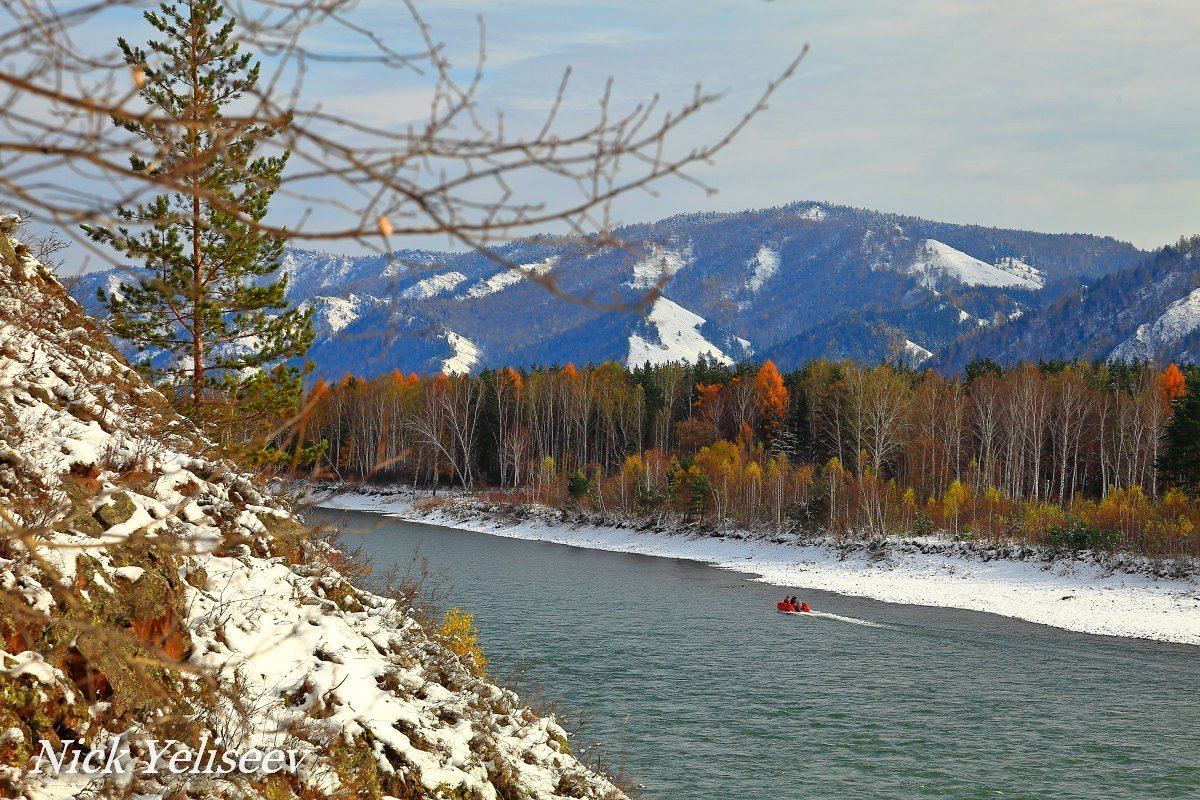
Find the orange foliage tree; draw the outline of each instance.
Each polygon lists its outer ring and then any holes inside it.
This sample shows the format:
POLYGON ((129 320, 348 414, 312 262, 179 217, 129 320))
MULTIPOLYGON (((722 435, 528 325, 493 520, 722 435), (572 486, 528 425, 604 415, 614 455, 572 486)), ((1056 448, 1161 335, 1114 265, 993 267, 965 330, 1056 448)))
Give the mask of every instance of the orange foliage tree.
POLYGON ((1176 399, 1183 396, 1186 392, 1186 380, 1183 374, 1176 364, 1172 363, 1157 377, 1157 383, 1169 413, 1171 406, 1176 399))
POLYGON ((788 408, 789 396, 781 374, 772 360, 767 360, 757 372, 753 387, 755 400, 759 412, 760 422, 760 437, 769 445, 773 442, 782 428, 788 408))

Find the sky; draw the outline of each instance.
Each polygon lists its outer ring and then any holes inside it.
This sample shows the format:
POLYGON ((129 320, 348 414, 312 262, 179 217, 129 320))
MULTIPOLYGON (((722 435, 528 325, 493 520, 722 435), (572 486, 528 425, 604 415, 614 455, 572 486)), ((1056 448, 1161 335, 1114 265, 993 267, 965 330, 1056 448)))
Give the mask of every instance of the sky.
MULTIPOLYGON (((807 43, 812 49, 794 78, 781 88, 769 107, 715 163, 693 173, 720 191, 713 197, 685 182, 661 183, 656 196, 629 196, 616 210, 621 222, 646 221, 685 211, 726 211, 821 200, 950 221, 1058 232, 1088 232, 1111 235, 1150 249, 1200 231, 1200 222, 1200 3, 1162 0, 1023 0, 952 2, 945 0, 736 0, 732 2, 519 0, 444 0, 421 7, 452 57, 468 63, 477 45, 476 14, 484 16, 488 53, 481 105, 504 112, 516 127, 536 121, 568 65, 575 75, 565 122, 595 120, 595 101, 606 79, 613 78, 616 101, 630 106, 658 92, 667 106, 686 101, 697 81, 725 97, 684 134, 680 144, 712 139, 734 122, 762 88, 807 43)), ((339 65, 310 80, 309 87, 329 109, 388 125, 419 116, 426 102, 419 81, 374 81, 366 71, 339 65)), ((359 11, 379 33, 395 30, 398 43, 411 34, 398 2, 366 0, 359 11)))
MULTIPOLYGON (((1057 232, 1083 232, 1114 236, 1148 249, 1200 232, 1200 6, 1196 0, 740 0, 604 0, 439 0, 418 5, 443 51, 464 73, 475 65, 482 17, 487 55, 478 106, 484 114, 503 113, 510 132, 538 129, 565 69, 572 68, 572 81, 558 122, 560 132, 583 129, 597 121, 598 98, 611 78, 615 110, 628 110, 656 95, 663 110, 683 105, 699 84, 723 97, 671 140, 675 153, 716 139, 737 122, 766 86, 808 44, 809 54, 759 117, 712 163, 691 169, 691 175, 718 190, 714 196, 680 179, 658 183, 654 193, 626 194, 613 210, 615 223, 647 222, 683 212, 744 210, 812 199, 953 222, 1057 232)), ((428 115, 430 79, 357 62, 314 63, 304 79, 304 100, 347 119, 397 130, 428 115)), ((419 43, 412 21, 400 0, 358 0, 350 18, 398 50, 410 51, 419 43)), ((110 48, 118 33, 138 42, 150 32, 132 10, 124 10, 89 32, 97 47, 110 48)), ((322 28, 305 42, 330 54, 360 54, 362 41, 322 28)), ((535 182, 515 187, 526 197, 559 205, 578 195, 561 184, 535 182)), ((277 196, 271 215, 284 224, 305 214, 304 206, 277 196)), ((445 236, 393 241, 399 247, 448 248, 445 236)), ((329 242, 320 248, 361 253, 352 243, 329 242)))

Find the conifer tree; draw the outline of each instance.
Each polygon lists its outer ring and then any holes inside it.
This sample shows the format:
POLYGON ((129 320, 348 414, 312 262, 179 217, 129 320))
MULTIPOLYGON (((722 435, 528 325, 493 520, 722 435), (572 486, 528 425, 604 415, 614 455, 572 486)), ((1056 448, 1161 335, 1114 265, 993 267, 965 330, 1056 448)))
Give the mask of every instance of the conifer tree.
POLYGON ((1160 477, 1171 484, 1195 491, 1200 488, 1200 369, 1187 372, 1185 392, 1174 399, 1172 416, 1163 436, 1165 447, 1159 459, 1158 468, 1160 477))
MULTIPOLYGON (((279 276, 284 242, 259 230, 289 155, 255 156, 258 145, 276 135, 279 130, 225 116, 232 106, 252 100, 261 66, 232 39, 234 23, 217 0, 180 0, 143 15, 160 37, 139 48, 119 38, 118 47, 137 78, 149 113, 143 118, 114 120, 115 124, 152 143, 161 156, 152 163, 132 155, 131 166, 138 173, 184 175, 187 192, 160 195, 136 206, 119 208, 118 218, 130 224, 85 229, 92 240, 110 245, 129 261, 145 266, 145 274, 99 296, 110 313, 113 332, 142 350, 142 368, 177 397, 183 413, 210 426, 230 444, 263 443, 275 426, 295 414, 300 397, 303 370, 293 364, 304 356, 313 338, 310 313, 288 308, 286 276, 279 276)), ((258 457, 269 451, 255 447, 258 457)))

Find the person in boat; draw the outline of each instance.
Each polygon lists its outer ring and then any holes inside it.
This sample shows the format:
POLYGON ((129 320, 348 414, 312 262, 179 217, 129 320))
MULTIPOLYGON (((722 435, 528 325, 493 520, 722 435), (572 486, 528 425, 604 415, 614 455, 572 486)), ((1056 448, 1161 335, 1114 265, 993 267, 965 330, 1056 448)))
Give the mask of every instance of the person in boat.
POLYGON ((787 601, 794 609, 799 610, 800 607, 796 596, 793 596, 787 601))

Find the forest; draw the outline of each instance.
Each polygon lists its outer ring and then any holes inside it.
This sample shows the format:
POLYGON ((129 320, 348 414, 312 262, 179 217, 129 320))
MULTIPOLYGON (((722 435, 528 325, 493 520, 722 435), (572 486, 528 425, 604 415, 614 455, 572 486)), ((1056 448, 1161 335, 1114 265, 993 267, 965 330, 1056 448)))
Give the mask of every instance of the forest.
POLYGON ((459 485, 508 502, 532 501, 559 507, 705 526, 807 530, 850 538, 942 532, 963 539, 1045 546, 1060 551, 1130 551, 1160 558, 1200 555, 1197 430, 1200 425, 1200 369, 1129 364, 1053 362, 1003 368, 987 360, 972 363, 961 380, 887 363, 872 367, 820 359, 784 375, 770 362, 729 367, 700 359, 696 364, 673 363, 628 369, 616 363, 432 376, 394 373, 369 380, 348 376, 334 384, 319 382, 309 392, 293 448, 311 462, 293 464, 327 480, 432 486, 459 485))

